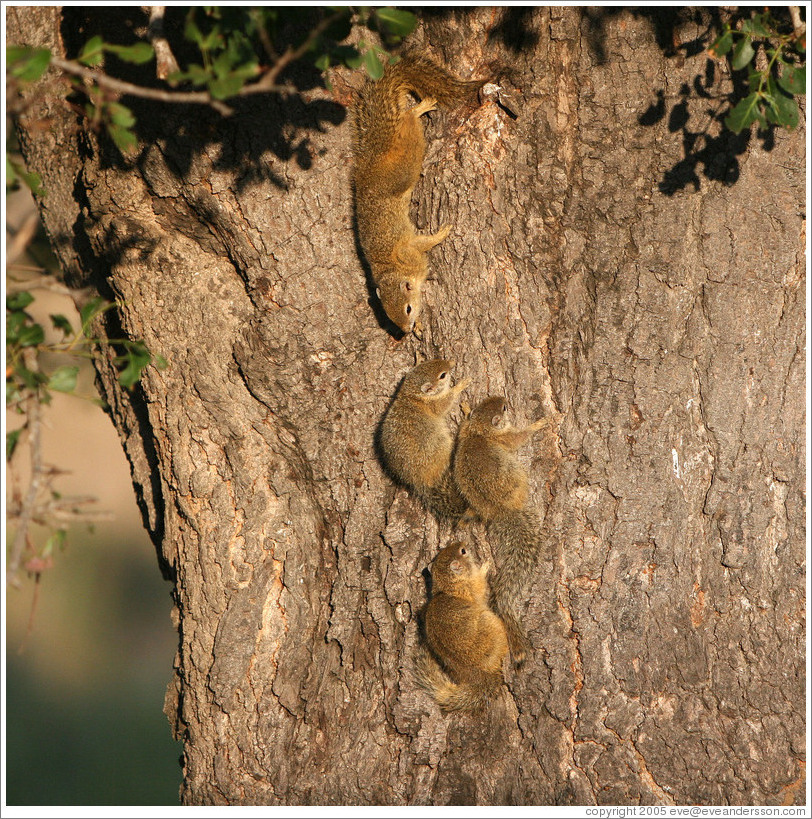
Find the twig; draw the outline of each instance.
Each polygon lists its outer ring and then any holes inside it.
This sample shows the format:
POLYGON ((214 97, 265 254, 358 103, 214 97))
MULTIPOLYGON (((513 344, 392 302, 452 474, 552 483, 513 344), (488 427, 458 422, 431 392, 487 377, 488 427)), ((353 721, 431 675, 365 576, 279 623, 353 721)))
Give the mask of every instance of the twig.
POLYGON ((215 99, 207 92, 195 92, 167 91, 160 89, 148 88, 113 78, 105 74, 89 69, 74 62, 55 57, 51 57, 51 64, 69 74, 80 77, 122 95, 127 95, 169 103, 188 103, 209 105, 224 116, 229 116, 234 112, 231 108, 220 101, 215 99))
POLYGON ((151 6, 148 34, 156 55, 156 74, 159 79, 164 80, 172 73, 180 69, 164 33, 164 20, 165 6, 151 6))
POLYGON ((40 223, 39 211, 31 213, 7 246, 6 257, 6 265, 11 265, 23 254, 34 237, 40 223))
POLYGON ((28 640, 33 631, 35 614, 37 609, 41 580, 41 574, 37 573, 35 577, 35 581, 30 612, 26 631, 19 645, 17 653, 21 655, 24 651, 28 640))
POLYGON ((269 69, 257 83, 245 87, 240 91, 240 95, 246 95, 271 90, 275 87, 276 79, 289 64, 302 57, 321 34, 344 14, 343 9, 323 19, 310 33, 301 45, 295 51, 290 45, 283 55, 279 57, 274 66, 269 69))
MULTIPOLYGON (((71 61, 52 56, 50 64, 70 75, 78 76, 95 84, 121 95, 128 95, 167 103, 198 104, 211 106, 223 116, 228 118, 235 110, 223 102, 212 97, 208 91, 171 91, 141 86, 114 78, 71 61)), ((295 93, 297 89, 291 85, 277 85, 274 80, 285 66, 305 52, 305 48, 301 47, 294 52, 287 52, 280 58, 278 63, 263 76, 258 83, 244 87, 234 96, 238 97, 251 95, 257 93, 279 93, 286 94, 295 93)))
POLYGON ((266 29, 261 23, 256 9, 252 9, 249 13, 251 14, 257 28, 257 33, 261 43, 268 57, 272 62, 276 62, 279 58, 266 29))
POLYGON ((23 279, 10 277, 7 283, 7 293, 14 293, 25 290, 38 289, 43 289, 60 295, 73 297, 75 291, 65 285, 53 275, 45 272, 44 268, 19 264, 8 265, 8 273, 23 272, 41 274, 23 279))
POLYGON ((801 19, 799 6, 791 6, 788 7, 793 27, 795 39, 800 39, 805 33, 805 24, 801 19))
MULTIPOLYGON (((31 464, 31 477, 28 490, 22 504, 18 528, 12 546, 7 571, 7 585, 20 586, 18 575, 24 549, 27 542, 28 530, 34 516, 43 473, 41 445, 41 419, 39 397, 33 390, 27 401, 26 409, 29 427, 31 464)), ((28 347, 24 353, 26 367, 33 372, 37 369, 36 352, 28 347)))

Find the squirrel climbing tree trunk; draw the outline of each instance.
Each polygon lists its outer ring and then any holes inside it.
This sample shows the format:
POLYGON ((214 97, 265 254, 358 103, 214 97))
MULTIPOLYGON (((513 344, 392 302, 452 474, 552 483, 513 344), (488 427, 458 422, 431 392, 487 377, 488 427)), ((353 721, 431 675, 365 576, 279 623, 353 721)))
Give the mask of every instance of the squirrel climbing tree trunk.
MULTIPOLYGON (((501 87, 472 112, 436 111, 424 118, 428 151, 411 212, 420 233, 453 228, 431 255, 418 336, 395 339, 384 327, 358 254, 350 188, 351 128, 345 111, 361 73, 333 71, 332 88, 286 99, 251 96, 227 120, 211 110, 134 101, 139 148, 127 159, 65 104, 52 73, 35 87, 17 125, 28 168, 42 175, 41 213, 69 284, 118 301, 101 332, 138 338, 170 362, 164 371, 150 369, 132 393, 121 390, 110 365, 97 378, 127 453, 145 522, 174 591, 179 649, 165 704, 172 728, 184 742, 182 802, 192 804, 801 804, 804 797, 804 129, 732 136, 708 113, 732 78, 699 47, 712 11, 470 7, 426 10, 412 41, 463 79, 492 76, 501 87), (383 472, 374 444, 376 428, 403 374, 420 359, 453 358, 471 406, 489 394, 506 396, 513 424, 554 420, 518 453, 530 476, 530 502, 543 518, 544 556, 523 616, 532 649, 522 669, 506 671, 507 691, 483 713, 445 716, 410 675, 427 588, 422 573, 451 535, 383 472)), ((76 37, 115 30, 123 10, 18 6, 8 9, 8 40, 76 54, 76 37)), ((487 556, 485 530, 477 523, 460 531, 487 556)))

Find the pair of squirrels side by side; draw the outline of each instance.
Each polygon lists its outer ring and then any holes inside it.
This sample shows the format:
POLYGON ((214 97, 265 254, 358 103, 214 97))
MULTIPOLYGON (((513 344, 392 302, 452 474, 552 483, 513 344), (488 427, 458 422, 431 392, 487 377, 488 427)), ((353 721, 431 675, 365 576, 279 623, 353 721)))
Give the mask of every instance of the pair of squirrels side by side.
MULTIPOLYGON (((490 592, 487 577, 490 563, 478 564, 468 547, 455 542, 441 550, 433 563, 431 596, 424 615, 425 636, 430 652, 421 648, 416 665, 417 681, 433 695, 443 710, 468 710, 480 706, 498 691, 502 682, 502 663, 509 650, 516 664, 523 661, 529 647, 516 613, 534 573, 540 548, 540 519, 528 505, 528 477, 513 453, 545 420, 519 430, 503 423, 504 399, 489 396, 462 421, 455 443, 445 420, 467 380, 450 387, 452 361, 434 360, 419 364, 405 377, 380 427, 380 445, 389 471, 441 519, 456 523, 476 518, 486 525, 498 571, 490 592)), ((474 99, 485 81, 461 81, 424 55, 410 51, 397 64, 387 66, 380 81, 365 83, 356 100, 353 180, 358 240, 368 263, 379 300, 389 319, 405 333, 413 332, 420 312, 422 287, 428 275, 427 253, 451 231, 448 223, 431 235, 417 235, 408 213, 412 192, 421 174, 426 145, 420 117, 440 105, 448 106, 474 99), (412 92, 421 100, 409 108, 408 104, 412 92)))

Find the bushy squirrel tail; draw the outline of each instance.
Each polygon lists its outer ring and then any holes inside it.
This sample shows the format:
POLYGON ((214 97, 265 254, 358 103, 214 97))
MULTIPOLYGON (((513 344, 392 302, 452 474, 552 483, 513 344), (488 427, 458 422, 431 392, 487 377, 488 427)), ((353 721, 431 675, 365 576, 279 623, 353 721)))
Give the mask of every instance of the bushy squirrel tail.
POLYGON ((524 660, 529 649, 529 643, 520 622, 519 609, 527 598, 533 579, 537 570, 542 549, 541 520, 534 510, 525 508, 521 510, 505 512, 492 519, 486 527, 498 574, 491 582, 492 606, 505 624, 510 650, 515 662, 520 663, 524 660))
POLYGON ((462 518, 467 509, 467 504, 453 479, 451 471, 447 470, 438 484, 431 488, 423 491, 420 496, 426 507, 440 519, 455 522, 462 518))
POLYGON ((444 712, 467 711, 475 710, 485 705, 500 689, 502 683, 501 674, 497 672, 489 673, 472 668, 469 679, 458 683, 453 681, 425 646, 419 646, 414 665, 414 677, 417 684, 432 696, 444 712))
POLYGON ((413 51, 405 53, 399 62, 388 68, 380 82, 388 81, 397 93, 408 91, 416 93, 420 98, 433 97, 440 106, 450 107, 460 104, 473 98, 477 91, 485 84, 486 80, 465 81, 455 77, 443 67, 425 55, 413 51))
POLYGON ((377 143, 387 148, 391 143, 399 120, 403 96, 408 92, 414 92, 422 99, 433 97, 439 105, 449 107, 474 99, 477 91, 487 80, 465 81, 459 80, 431 59, 417 52, 407 52, 397 64, 386 66, 383 76, 376 82, 368 81, 359 92, 354 108, 356 154, 365 155, 377 143))

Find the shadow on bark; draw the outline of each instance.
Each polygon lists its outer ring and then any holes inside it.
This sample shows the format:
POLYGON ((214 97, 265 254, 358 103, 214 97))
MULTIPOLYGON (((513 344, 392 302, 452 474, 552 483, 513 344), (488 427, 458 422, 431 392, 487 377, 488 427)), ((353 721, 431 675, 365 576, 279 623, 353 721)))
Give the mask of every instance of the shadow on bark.
MULTIPOLYGON (((133 130, 142 145, 150 146, 160 141, 179 177, 184 178, 192 166, 195 157, 214 142, 222 146, 213 168, 224 171, 239 170, 237 193, 249 186, 269 182, 282 189, 288 187, 285 179, 261 159, 269 150, 283 163, 293 160, 305 171, 312 167, 315 151, 309 133, 323 133, 327 127, 341 124, 346 119, 346 109, 339 103, 323 99, 305 100, 301 94, 325 86, 320 71, 297 60, 279 76, 279 82, 294 85, 298 92, 285 97, 273 92, 228 101, 235 113, 227 119, 206 105, 182 105, 124 96, 122 100, 137 118, 133 130)), ((137 8, 108 9, 104 15, 96 15, 80 7, 64 7, 62 14, 62 33, 67 58, 74 60, 90 37, 98 35, 108 42, 130 46, 139 40, 136 30, 147 25, 147 14, 137 8)), ((200 62, 201 56, 183 34, 187 9, 168 7, 165 22, 166 35, 181 65, 200 62)), ((164 86, 156 79, 153 62, 140 66, 118 60, 114 55, 106 55, 105 59, 109 73, 122 80, 148 88, 164 86)), ((282 30, 278 44, 280 54, 313 26, 324 9, 312 9, 310 13, 300 9, 297 23, 282 30)), ((103 159, 103 168, 128 164, 110 139, 100 134, 100 140, 110 152, 103 159)), ((85 94, 77 94, 73 100, 78 108, 85 108, 85 94)))
MULTIPOLYGON (((655 100, 637 120, 642 127, 654 127, 666 120, 669 133, 681 133, 683 157, 664 173, 658 185, 659 191, 668 197, 691 185, 696 193, 701 188, 701 177, 728 185, 734 185, 740 177, 740 157, 746 152, 750 143, 750 129, 735 134, 725 124, 726 115, 750 92, 747 83, 748 67, 731 72, 732 91, 724 92, 719 87, 723 79, 717 63, 708 57, 704 71, 696 74, 691 84, 685 83, 680 88, 678 101, 667 107, 665 88, 655 89, 655 100)), ((627 12, 650 23, 658 46, 666 57, 684 60, 703 53, 722 29, 724 21, 718 8, 679 8, 629 9, 613 8, 609 9, 584 9, 584 17, 587 43, 597 63, 602 64, 611 59, 604 47, 607 22, 621 14, 627 12), (682 29, 690 25, 699 29, 698 36, 681 42, 682 29)), ((775 123, 758 132, 764 151, 771 151, 775 144, 775 123)), ((775 10, 780 15, 788 12, 775 10)))

